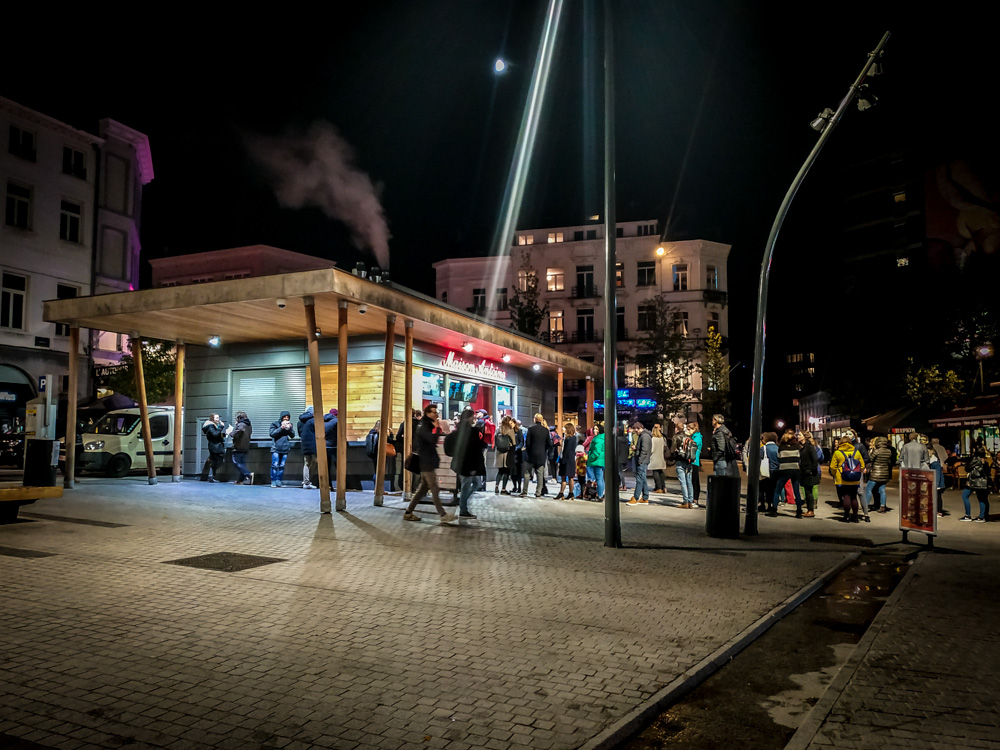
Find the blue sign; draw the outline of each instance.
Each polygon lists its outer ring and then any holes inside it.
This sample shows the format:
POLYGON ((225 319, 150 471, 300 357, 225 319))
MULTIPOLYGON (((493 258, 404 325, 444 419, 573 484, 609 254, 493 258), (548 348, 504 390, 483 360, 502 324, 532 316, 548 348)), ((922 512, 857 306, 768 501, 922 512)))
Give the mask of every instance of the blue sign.
POLYGON ((617 399, 625 399, 629 398, 630 394, 629 389, 617 389, 617 399))
POLYGON ((639 399, 635 399, 635 403, 637 408, 646 409, 655 409, 657 402, 653 399, 649 399, 641 398, 639 399))
POLYGON ((46 376, 39 376, 38 381, 38 392, 43 394, 46 390, 47 380, 46 376))

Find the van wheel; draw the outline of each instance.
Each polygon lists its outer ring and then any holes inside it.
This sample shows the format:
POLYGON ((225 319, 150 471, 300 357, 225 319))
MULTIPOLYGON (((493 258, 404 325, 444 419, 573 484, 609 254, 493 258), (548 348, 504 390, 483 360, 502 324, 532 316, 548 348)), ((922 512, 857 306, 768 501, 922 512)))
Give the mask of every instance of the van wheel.
POLYGON ((129 471, 131 467, 131 459, 127 454, 119 453, 112 457, 107 468, 107 475, 111 477, 124 477, 129 471))

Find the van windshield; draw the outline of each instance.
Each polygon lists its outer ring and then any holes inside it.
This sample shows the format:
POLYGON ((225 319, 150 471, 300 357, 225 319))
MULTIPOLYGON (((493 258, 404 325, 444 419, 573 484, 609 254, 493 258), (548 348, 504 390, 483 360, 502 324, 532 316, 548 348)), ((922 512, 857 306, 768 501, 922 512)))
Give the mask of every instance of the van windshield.
POLYGON ((93 429, 94 434, 116 435, 129 434, 140 420, 139 415, 109 413, 103 416, 96 424, 93 429))

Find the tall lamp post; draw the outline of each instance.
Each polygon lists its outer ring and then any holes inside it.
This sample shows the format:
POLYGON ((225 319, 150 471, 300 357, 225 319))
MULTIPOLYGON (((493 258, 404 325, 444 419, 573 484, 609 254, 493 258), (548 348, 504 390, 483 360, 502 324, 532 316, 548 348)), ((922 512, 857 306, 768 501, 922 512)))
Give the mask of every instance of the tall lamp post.
POLYGON ((981 385, 981 393, 985 393, 985 384, 983 368, 983 362, 984 360, 993 356, 995 352, 993 344, 990 342, 985 342, 977 347, 975 352, 979 365, 979 377, 981 385))
MULTIPOLYGON (((873 71, 890 36, 888 30, 867 60, 860 73, 835 111, 826 108, 810 125, 821 134, 819 138, 795 177, 783 200, 773 223, 764 251, 761 270, 757 308, 754 364, 750 420, 751 424, 748 455, 748 485, 744 534, 758 535, 757 497, 759 490, 761 416, 764 354, 765 350, 766 313, 770 266, 775 243, 792 201, 813 164, 849 105, 861 92, 865 80, 873 71)), ((871 102, 862 97, 858 101, 859 109, 864 110, 871 106, 871 102)))

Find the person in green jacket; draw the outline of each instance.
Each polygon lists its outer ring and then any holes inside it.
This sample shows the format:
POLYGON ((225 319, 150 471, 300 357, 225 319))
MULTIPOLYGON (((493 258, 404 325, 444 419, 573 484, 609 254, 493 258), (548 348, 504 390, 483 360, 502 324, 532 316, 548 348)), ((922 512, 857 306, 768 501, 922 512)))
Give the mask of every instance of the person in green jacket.
POLYGON ((587 480, 596 481, 599 501, 603 501, 605 493, 604 468, 605 462, 604 442, 605 438, 603 425, 595 425, 596 433, 591 441, 588 453, 587 468, 587 480))

